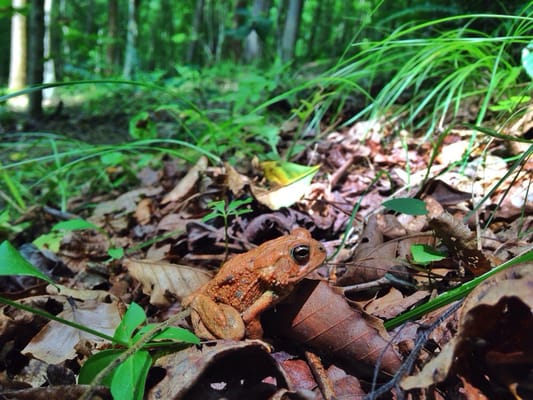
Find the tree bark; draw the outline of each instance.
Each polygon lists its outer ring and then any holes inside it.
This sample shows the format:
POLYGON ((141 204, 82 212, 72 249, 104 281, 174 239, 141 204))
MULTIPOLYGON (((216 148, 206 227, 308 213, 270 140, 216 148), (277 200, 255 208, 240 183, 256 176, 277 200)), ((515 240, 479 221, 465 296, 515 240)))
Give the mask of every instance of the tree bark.
MULTIPOLYGON (((55 66, 53 58, 52 47, 51 43, 52 39, 51 24, 52 26, 52 14, 53 0, 44 0, 44 47, 43 52, 44 56, 43 71, 43 83, 51 83, 56 81, 55 73, 55 66)), ((48 100, 52 98, 54 94, 54 88, 51 88, 43 90, 43 98, 48 100)))
MULTIPOLYGON (((28 85, 37 85, 43 82, 44 41, 45 26, 44 25, 44 0, 31 0, 31 6, 29 14, 29 30, 30 34, 29 38, 28 57, 28 85)), ((42 115, 42 91, 38 90, 30 93, 29 98, 29 107, 28 111, 30 119, 39 119, 42 115)))
POLYGON ((137 48, 138 26, 138 11, 140 0, 128 0, 128 17, 127 36, 123 75, 125 79, 131 79, 135 68, 137 64, 137 48))
POLYGON ((296 41, 297 41, 302 9, 303 5, 303 0, 289 0, 286 19, 285 21, 283 35, 281 45, 281 58, 284 63, 290 61, 294 58, 296 41))
MULTIPOLYGON (((16 91, 22 89, 26 84, 27 52, 26 16, 15 11, 11 19, 11 28, 10 61, 9 77, 8 88, 10 92, 16 91)), ((19 96, 8 100, 8 105, 15 108, 20 107, 25 107, 27 104, 27 96, 19 96)), ((20 9, 26 6, 26 0, 12 0, 12 7, 16 9, 20 9)))
POLYGON ((109 75, 114 73, 118 64, 118 48, 117 44, 118 20, 118 4, 117 0, 108 0, 108 35, 109 43, 107 47, 106 55, 107 61, 107 66, 104 71, 109 75))
POLYGON ((204 4, 204 0, 196 0, 192 26, 190 36, 190 40, 189 45, 187 51, 186 61, 190 64, 194 62, 200 63, 200 58, 201 57, 197 56, 198 51, 197 49, 201 32, 201 26, 203 14, 204 4))
MULTIPOLYGON (((252 30, 248 35, 245 40, 244 48, 245 52, 245 60, 248 62, 259 61, 261 58, 263 49, 263 45, 258 34, 256 30, 252 30)), ((252 11, 252 18, 255 18, 259 16, 267 13, 270 6, 270 0, 254 0, 252 11)))

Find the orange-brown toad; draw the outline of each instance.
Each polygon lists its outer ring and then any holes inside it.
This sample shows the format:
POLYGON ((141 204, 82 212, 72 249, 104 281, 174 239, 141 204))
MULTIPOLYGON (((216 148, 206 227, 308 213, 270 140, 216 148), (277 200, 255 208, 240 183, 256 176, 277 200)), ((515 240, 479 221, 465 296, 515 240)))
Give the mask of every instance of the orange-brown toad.
POLYGON ((191 307, 191 318, 195 333, 200 337, 209 339, 218 338, 224 339, 261 338, 263 331, 260 320, 260 313, 282 301, 293 289, 295 285, 309 273, 322 264, 326 256, 326 251, 323 245, 312 238, 308 230, 296 227, 290 234, 264 243, 258 247, 242 254, 237 255, 225 263, 214 278, 184 300, 183 305, 191 307))

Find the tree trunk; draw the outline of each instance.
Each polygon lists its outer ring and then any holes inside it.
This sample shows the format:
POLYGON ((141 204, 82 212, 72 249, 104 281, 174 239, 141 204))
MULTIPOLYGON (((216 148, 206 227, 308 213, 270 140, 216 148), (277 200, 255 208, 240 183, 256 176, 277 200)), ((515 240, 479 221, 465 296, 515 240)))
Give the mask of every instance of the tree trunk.
MULTIPOLYGON (((245 39, 244 50, 245 51, 244 55, 246 62, 258 61, 261 59, 263 47, 260 38, 256 30, 252 30, 245 39)), ((259 16, 267 13, 270 6, 270 0, 254 0, 252 11, 252 18, 255 18, 259 16)))
MULTIPOLYGON (((31 6, 29 12, 29 30, 30 34, 29 38, 28 57, 28 85, 37 85, 43 82, 44 41, 44 0, 31 0, 31 6)), ((29 117, 32 119, 39 119, 42 115, 42 91, 38 90, 30 93, 29 98, 29 117)))
MULTIPOLYGON (((55 68, 52 51, 51 40, 52 11, 53 4, 53 0, 45 0, 44 3, 44 53, 43 78, 43 83, 50 83, 55 82, 55 68)), ((43 90, 43 98, 47 100, 51 99, 54 94, 54 88, 51 88, 43 90)))
POLYGON ((109 43, 107 47, 106 55, 107 61, 107 66, 105 69, 106 74, 110 75, 114 73, 118 64, 118 50, 117 41, 118 24, 117 26, 118 18, 118 4, 117 0, 108 0, 108 37, 109 43))
POLYGON ((198 50, 198 45, 201 32, 201 25, 203 14, 204 4, 204 0, 196 0, 192 26, 190 36, 189 34, 190 40, 187 52, 186 61, 190 64, 195 61, 200 65, 200 57, 197 56, 198 50))
POLYGON ((301 15, 303 4, 303 0, 289 0, 281 45, 281 57, 283 62, 291 61, 294 57, 295 49, 301 17, 301 15))
POLYGON ((128 17, 127 36, 123 75, 125 79, 131 79, 135 68, 137 64, 137 48, 138 26, 138 11, 140 0, 128 0, 128 17))
MULTIPOLYGON (((27 50, 26 19, 25 15, 15 12, 11 19, 11 39, 9 80, 8 87, 10 92, 22 89, 26 84, 27 50)), ((15 108, 26 107, 27 103, 27 96, 19 96, 8 100, 8 106, 15 108)), ((12 7, 15 9, 20 9, 26 6, 26 0, 12 0, 12 7)))

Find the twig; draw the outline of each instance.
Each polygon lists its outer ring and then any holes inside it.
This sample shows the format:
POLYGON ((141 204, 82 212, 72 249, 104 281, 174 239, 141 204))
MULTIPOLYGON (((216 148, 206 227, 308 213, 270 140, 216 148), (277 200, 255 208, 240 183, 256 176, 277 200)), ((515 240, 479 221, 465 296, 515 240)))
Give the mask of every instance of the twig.
POLYGON ((395 388, 399 389, 396 395, 396 400, 402 400, 404 397, 403 392, 399 386, 400 379, 406 374, 411 372, 418 355, 426 343, 431 332, 438 327, 441 323, 458 309, 462 303, 462 299, 451 306, 431 324, 426 326, 421 326, 415 342, 414 348, 390 381, 375 389, 382 357, 385 351, 385 349, 378 359, 374 373, 372 384, 372 391, 365 396, 363 400, 373 400, 395 388))

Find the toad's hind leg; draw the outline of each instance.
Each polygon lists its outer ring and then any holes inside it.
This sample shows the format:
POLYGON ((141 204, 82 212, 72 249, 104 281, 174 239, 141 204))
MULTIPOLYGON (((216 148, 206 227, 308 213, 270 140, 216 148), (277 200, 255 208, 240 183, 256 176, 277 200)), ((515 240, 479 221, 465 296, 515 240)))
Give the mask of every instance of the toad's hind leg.
POLYGON ((196 296, 190 304, 191 312, 191 319, 195 333, 200 337, 204 339, 226 339, 241 340, 245 334, 245 328, 243 320, 239 312, 231 306, 213 301, 210 297, 201 294, 196 296))

